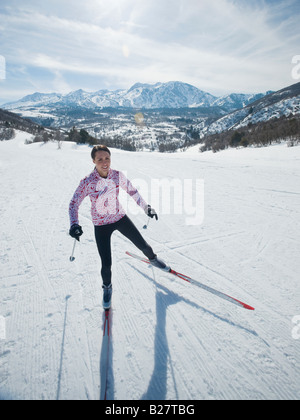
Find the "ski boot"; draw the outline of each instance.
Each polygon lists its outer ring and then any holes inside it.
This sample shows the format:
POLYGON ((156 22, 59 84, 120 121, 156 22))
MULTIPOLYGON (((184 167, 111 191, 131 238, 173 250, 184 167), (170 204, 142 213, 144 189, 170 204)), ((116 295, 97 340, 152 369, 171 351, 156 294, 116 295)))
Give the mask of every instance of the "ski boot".
POLYGON ((166 272, 170 272, 171 270, 171 269, 165 262, 160 259, 156 257, 153 259, 151 259, 149 260, 151 265, 162 270, 166 272))
POLYGON ((102 286, 103 290, 103 307, 105 310, 109 310, 111 306, 112 292, 112 284, 111 284, 107 286, 104 285, 102 286))

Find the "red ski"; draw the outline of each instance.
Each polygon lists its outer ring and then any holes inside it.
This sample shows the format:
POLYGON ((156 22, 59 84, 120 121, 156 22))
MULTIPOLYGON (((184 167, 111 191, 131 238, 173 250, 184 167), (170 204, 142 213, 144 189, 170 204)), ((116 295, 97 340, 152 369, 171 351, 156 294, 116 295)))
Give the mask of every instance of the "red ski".
MULTIPOLYGON (((189 283, 215 295, 232 303, 240 307, 244 308, 248 310, 254 310, 256 309, 252 307, 245 303, 226 294, 210 287, 191 278, 172 269, 170 269, 169 273, 174 275, 189 283)), ((138 260, 148 264, 151 265, 150 261, 147 258, 138 256, 132 253, 128 252, 126 252, 126 254, 138 260)))

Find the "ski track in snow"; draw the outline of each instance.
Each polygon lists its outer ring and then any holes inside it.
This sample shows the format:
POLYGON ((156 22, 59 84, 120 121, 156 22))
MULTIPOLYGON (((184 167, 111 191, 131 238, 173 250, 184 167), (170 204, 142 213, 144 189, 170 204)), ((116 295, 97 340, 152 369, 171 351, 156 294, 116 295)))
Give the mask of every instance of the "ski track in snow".
MULTIPOLYGON (((261 149, 230 150, 217 154, 192 152, 170 155, 113 151, 113 168, 126 171, 129 179, 150 182, 151 178, 188 179, 203 178, 205 182, 205 218, 202 226, 186 226, 184 216, 159 214, 159 222, 150 221, 148 230, 141 230, 145 222, 144 214, 130 215, 154 250, 175 269, 255 307, 255 312, 246 311, 126 255, 125 251, 139 252, 119 232, 113 235, 113 303, 111 313, 112 334, 111 338, 108 375, 108 399, 122 400, 291 399, 300 399, 300 340, 292 339, 293 317, 300 314, 299 275, 300 147, 290 148, 279 145, 261 149)), ((65 143, 60 151, 54 143, 23 145, 29 134, 19 133, 15 140, 0 143, 1 207, 2 234, 0 240, 0 316, 6 319, 6 339, 0 339, 0 399, 96 400, 100 398, 103 314, 99 256, 96 248, 88 198, 80 207, 80 220, 85 234, 75 250, 75 262, 69 263, 73 240, 68 236, 68 204, 79 181, 93 169, 89 147, 65 143)))

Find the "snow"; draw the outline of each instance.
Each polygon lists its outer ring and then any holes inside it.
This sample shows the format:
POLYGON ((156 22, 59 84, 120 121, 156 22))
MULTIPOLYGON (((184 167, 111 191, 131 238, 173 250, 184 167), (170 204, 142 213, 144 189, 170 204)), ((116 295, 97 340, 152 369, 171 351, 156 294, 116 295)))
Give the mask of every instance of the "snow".
POLYGON ((12 110, 19 109, 23 114, 29 106, 29 112, 34 107, 44 107, 52 104, 57 105, 68 106, 71 104, 85 108, 106 107, 120 107, 146 108, 150 109, 161 108, 177 108, 188 107, 196 102, 201 106, 210 106, 217 98, 212 95, 186 83, 178 82, 170 82, 166 83, 157 83, 153 85, 147 84, 137 83, 127 90, 118 90, 114 91, 102 90, 95 92, 86 92, 81 89, 69 93, 65 95, 53 93, 49 94, 34 93, 33 95, 29 95, 14 103, 5 104, 5 108, 12 110))
MULTIPOLYGON (((113 299, 108 398, 118 400, 158 399, 163 400, 300 399, 300 363, 299 316, 300 312, 299 279, 300 146, 289 148, 284 145, 275 145, 267 148, 231 149, 218 154, 190 152, 165 155, 154 153, 131 153, 113 150, 113 167, 125 171, 133 182, 141 185, 141 192, 156 201, 155 193, 148 187, 153 179, 205 179, 205 218, 201 225, 187 225, 185 214, 160 214, 159 222, 151 221, 148 230, 141 229, 146 221, 145 215, 134 206, 130 216, 157 253, 175 269, 248 303, 256 308, 255 312, 244 310, 169 275, 130 258, 124 251, 139 252, 118 232, 113 238, 113 299)), ((68 203, 79 181, 93 169, 89 147, 65 142, 60 150, 55 143, 25 145, 23 141, 31 136, 19 132, 14 140, 0 143, 1 206, 0 271, 0 317, 5 335, 0 336, 0 398, 36 400, 99 399, 103 319, 100 262, 94 240, 88 198, 81 205, 80 218, 84 234, 75 251, 76 259, 72 264, 69 259, 74 241, 69 237, 68 203)))

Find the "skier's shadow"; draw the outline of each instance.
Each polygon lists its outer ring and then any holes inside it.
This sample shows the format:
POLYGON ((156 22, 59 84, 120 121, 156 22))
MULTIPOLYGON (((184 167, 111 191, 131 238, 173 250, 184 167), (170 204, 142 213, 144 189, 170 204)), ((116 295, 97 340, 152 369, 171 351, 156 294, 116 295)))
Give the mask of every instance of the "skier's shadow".
POLYGON ((166 328, 167 312, 168 307, 177 303, 181 300, 181 297, 171 292, 166 288, 152 280, 157 285, 156 300, 156 316, 157 322, 155 331, 154 346, 154 369, 147 390, 142 397, 142 400, 166 400, 167 388, 167 384, 168 364, 170 364, 176 395, 176 399, 179 399, 175 377, 173 371, 172 361, 168 344, 166 328))
POLYGON ((143 400, 166 400, 167 395, 168 365, 170 365, 170 369, 172 376, 177 401, 179 398, 173 366, 168 343, 166 327, 167 315, 167 310, 169 306, 176 304, 179 302, 184 302, 193 307, 218 319, 255 336, 258 336, 255 331, 247 329, 241 325, 237 324, 226 318, 222 317, 192 301, 177 294, 161 284, 157 283, 154 278, 149 276, 135 267, 133 267, 140 275, 144 276, 147 280, 152 282, 156 287, 156 316, 157 320, 155 332, 154 345, 154 369, 149 383, 148 388, 141 398, 143 400))

